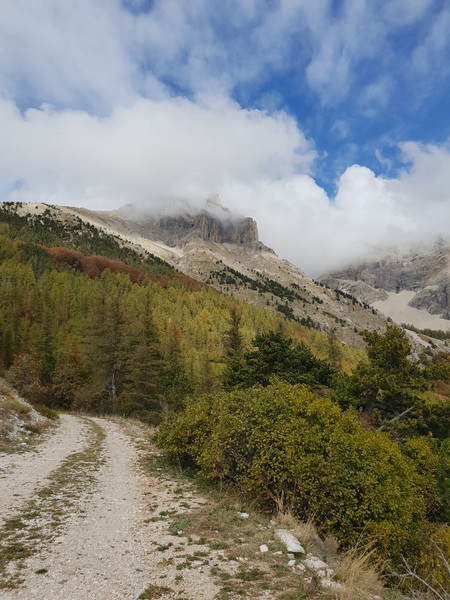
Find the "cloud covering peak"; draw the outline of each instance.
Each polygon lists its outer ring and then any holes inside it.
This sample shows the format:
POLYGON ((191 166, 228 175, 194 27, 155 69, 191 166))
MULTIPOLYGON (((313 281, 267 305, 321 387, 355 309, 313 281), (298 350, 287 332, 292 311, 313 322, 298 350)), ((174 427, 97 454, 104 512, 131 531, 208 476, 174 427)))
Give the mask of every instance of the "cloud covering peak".
POLYGON ((132 203, 155 213, 174 212, 180 207, 202 208, 207 198, 217 193, 230 210, 256 218, 262 240, 313 276, 366 256, 382 247, 446 236, 450 217, 450 123, 447 106, 450 100, 448 27, 450 7, 436 0, 383 0, 377 3, 355 0, 279 0, 184 1, 178 0, 80 0, 75 3, 46 0, 35 2, 5 0, 0 27, 0 200, 34 201, 108 209, 132 203))

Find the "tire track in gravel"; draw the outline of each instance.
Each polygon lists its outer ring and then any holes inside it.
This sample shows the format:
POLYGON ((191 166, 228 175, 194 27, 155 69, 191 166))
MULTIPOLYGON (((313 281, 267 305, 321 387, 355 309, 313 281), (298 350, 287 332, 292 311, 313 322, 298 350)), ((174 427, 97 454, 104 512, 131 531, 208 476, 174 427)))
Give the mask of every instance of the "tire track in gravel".
POLYGON ((164 599, 175 598, 212 600, 218 591, 209 572, 208 560, 195 562, 192 570, 183 569, 182 578, 179 571, 188 551, 203 551, 205 546, 188 545, 188 540, 168 531, 169 523, 160 515, 161 511, 183 514, 187 499, 193 508, 201 499, 189 494, 178 498, 177 485, 158 471, 148 472, 140 461, 154 452, 149 445, 148 428, 97 418, 88 418, 91 430, 89 443, 85 452, 71 454, 49 478, 50 485, 37 492, 37 498, 31 500, 22 516, 22 522, 13 519, 6 523, 7 527, 0 531, 0 600, 136 600, 144 592, 144 597, 151 597, 143 590, 153 589, 164 590, 164 599), (24 551, 8 562, 1 574, 1 545, 6 550, 24 547, 24 551), (171 547, 162 556, 161 543, 171 547), (8 533, 8 527, 13 529, 12 537, 1 538, 8 533))
MULTIPOLYGON (((101 429, 104 437, 98 470, 95 474, 95 482, 87 494, 81 493, 73 502, 63 526, 54 537, 50 544, 46 543, 23 562, 23 567, 20 576, 25 582, 18 589, 4 593, 4 598, 15 598, 59 600, 63 598, 69 600, 86 599, 95 600, 135 598, 145 587, 149 575, 145 571, 143 547, 136 535, 142 520, 143 483, 137 472, 137 454, 134 445, 118 424, 102 419, 88 419, 101 429)), ((60 490, 59 495, 64 497, 64 491, 60 490)))
POLYGON ((51 436, 35 450, 19 454, 0 455, 0 527, 9 518, 19 511, 26 501, 30 498, 37 487, 45 484, 50 473, 56 469, 70 453, 79 451, 86 445, 88 428, 86 423, 83 419, 70 415, 61 414, 59 427, 52 432, 51 436))

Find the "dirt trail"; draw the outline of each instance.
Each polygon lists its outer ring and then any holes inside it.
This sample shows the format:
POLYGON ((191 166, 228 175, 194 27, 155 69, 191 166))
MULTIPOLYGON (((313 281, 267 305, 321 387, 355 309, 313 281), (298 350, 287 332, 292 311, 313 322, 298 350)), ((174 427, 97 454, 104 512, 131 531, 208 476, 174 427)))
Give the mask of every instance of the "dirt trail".
POLYGON ((4 521, 18 511, 31 496, 38 485, 42 486, 51 472, 57 468, 68 455, 83 448, 87 440, 87 426, 83 419, 68 415, 61 415, 59 428, 44 442, 35 449, 19 454, 0 455, 0 528, 4 521))
MULTIPOLYGON (((3 482, 15 489, 26 487, 28 493, 44 473, 50 483, 35 491, 26 504, 8 521, 0 532, 3 555, 16 551, 15 559, 0 567, 0 599, 93 600, 136 599, 150 586, 154 585, 165 592, 164 598, 177 598, 182 588, 173 586, 180 578, 173 559, 161 564, 162 555, 157 547, 173 538, 166 522, 151 517, 165 510, 183 511, 181 500, 174 495, 175 484, 156 473, 152 476, 139 465, 138 443, 144 443, 145 431, 141 428, 102 419, 87 419, 88 433, 80 420, 71 417, 62 419, 61 427, 32 460, 34 479, 25 477, 26 456, 17 456, 16 469, 11 468, 3 482), (52 463, 55 468, 51 474, 50 448, 57 448, 59 453, 52 463)), ((212 600, 217 591, 208 570, 203 568, 187 575, 182 598, 212 600)), ((186 539, 176 538, 178 546, 170 551, 171 556, 185 552, 186 539)), ((141 453, 152 452, 148 447, 141 446, 141 453)), ((3 501, 0 510, 3 515, 3 501)))

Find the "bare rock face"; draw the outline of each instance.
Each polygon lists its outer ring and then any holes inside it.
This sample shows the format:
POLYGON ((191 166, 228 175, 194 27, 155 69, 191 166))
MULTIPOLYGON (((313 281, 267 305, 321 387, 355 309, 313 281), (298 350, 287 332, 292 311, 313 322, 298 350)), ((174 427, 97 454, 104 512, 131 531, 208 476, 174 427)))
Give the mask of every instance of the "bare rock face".
POLYGON ((157 225, 164 237, 172 242, 170 245, 176 245, 181 241, 185 241, 197 238, 218 243, 248 244, 258 242, 258 232, 256 223, 252 218, 248 218, 238 221, 226 220, 222 221, 206 212, 203 212, 193 217, 189 216, 165 217, 160 220, 157 225))
POLYGON ((440 315, 446 319, 450 319, 450 246, 439 240, 431 251, 425 252, 412 252, 403 256, 388 256, 383 259, 372 262, 366 262, 357 266, 348 267, 342 271, 320 277, 320 281, 332 287, 348 291, 357 297, 370 303, 384 298, 375 296, 383 293, 383 291, 392 292, 399 292, 405 290, 417 292, 408 305, 415 308, 425 310, 433 315, 440 315))
POLYGON ((361 280, 351 280, 341 279, 333 275, 331 276, 324 276, 320 278, 321 283, 325 284, 334 289, 339 289, 344 292, 350 294, 360 300, 368 304, 372 304, 374 302, 382 300, 386 300, 388 296, 384 289, 378 289, 361 280))
POLYGON ((157 221, 141 220, 138 224, 144 235, 159 240, 172 247, 180 246, 197 239, 208 241, 220 244, 226 243, 249 246, 257 244, 263 245, 259 241, 257 224, 251 217, 238 220, 227 217, 221 219, 203 210, 196 215, 184 215, 163 217, 157 221))
POLYGON ((424 309, 431 314, 442 315, 443 318, 450 319, 450 308, 449 304, 450 292, 450 280, 447 279, 438 285, 428 286, 419 291, 409 304, 415 308, 424 309))

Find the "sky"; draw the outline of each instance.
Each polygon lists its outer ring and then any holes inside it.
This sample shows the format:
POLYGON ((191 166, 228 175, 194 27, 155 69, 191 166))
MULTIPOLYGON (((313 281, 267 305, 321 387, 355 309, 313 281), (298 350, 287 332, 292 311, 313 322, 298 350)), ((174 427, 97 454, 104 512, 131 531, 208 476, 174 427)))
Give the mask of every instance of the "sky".
POLYGON ((394 246, 434 242, 438 236, 448 237, 450 225, 450 2, 446 0, 100 0, 3 0, 0 27, 0 201, 40 202, 108 210, 132 203, 154 215, 203 208, 208 198, 218 194, 222 204, 237 214, 255 218, 262 241, 312 276, 361 261, 394 246))

